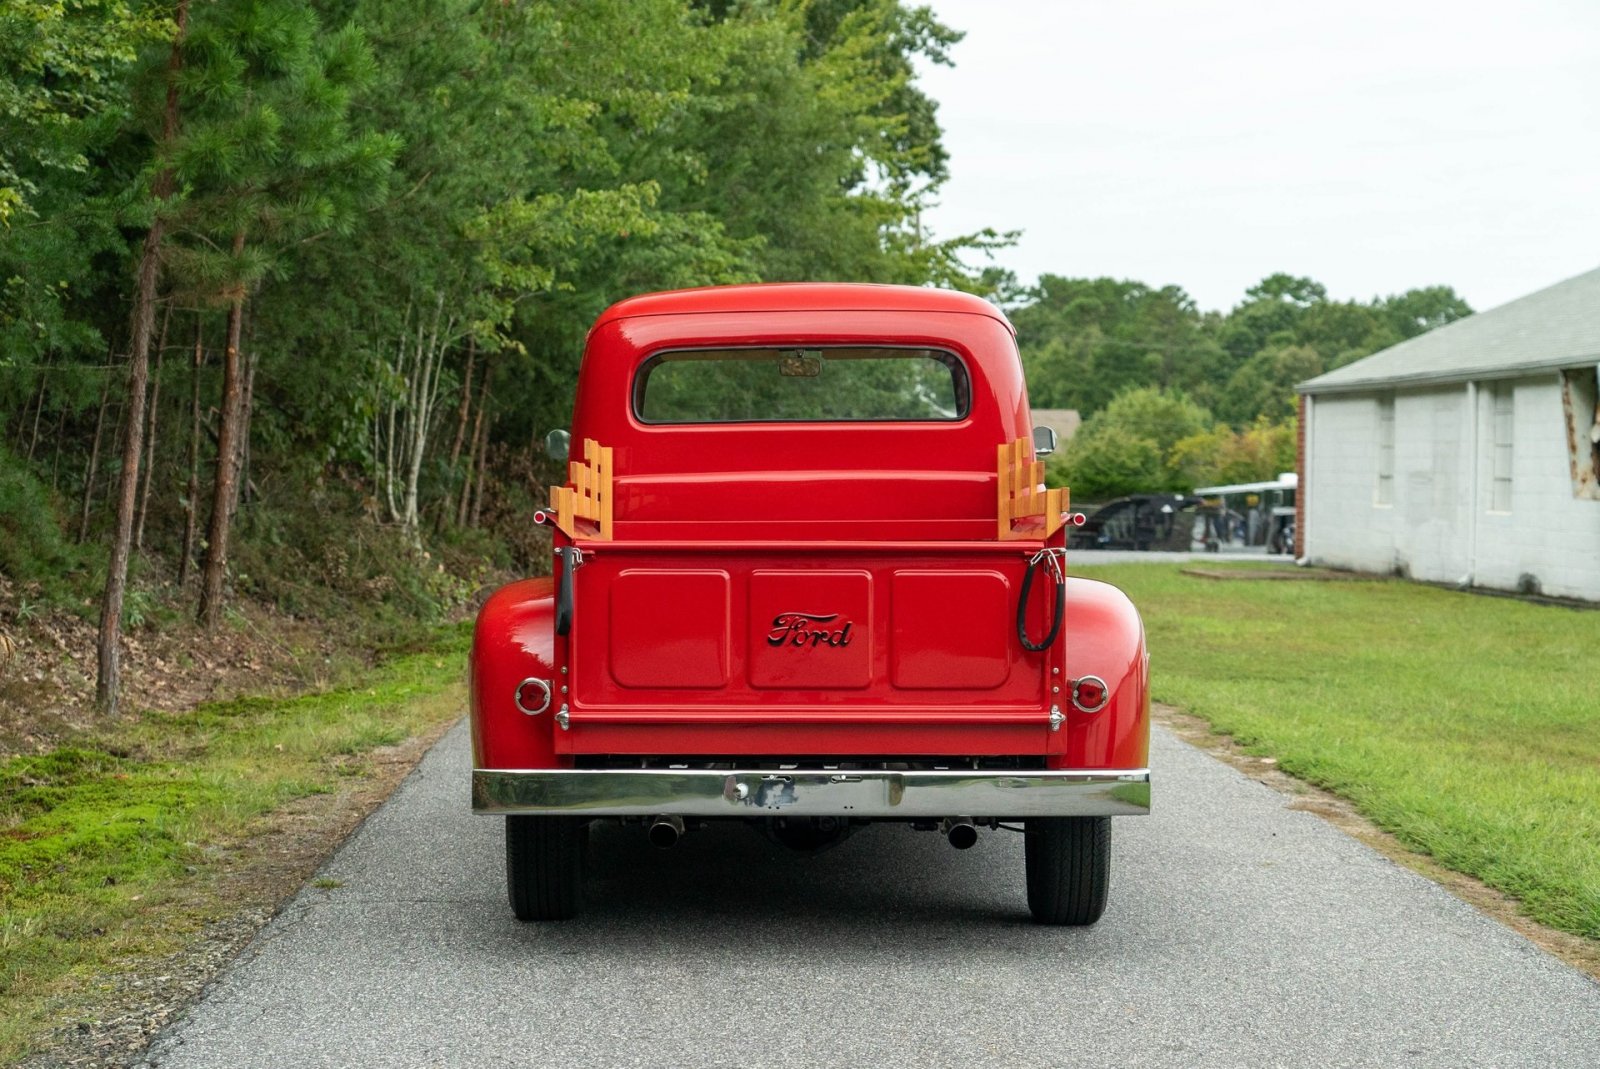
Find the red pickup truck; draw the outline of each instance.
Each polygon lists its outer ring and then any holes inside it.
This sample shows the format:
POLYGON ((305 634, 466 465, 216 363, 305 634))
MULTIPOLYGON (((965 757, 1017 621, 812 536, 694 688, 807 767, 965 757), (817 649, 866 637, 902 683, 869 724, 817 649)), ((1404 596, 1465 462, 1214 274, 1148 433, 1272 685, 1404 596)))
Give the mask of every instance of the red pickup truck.
POLYGON ((1028 908, 1041 924, 1091 924, 1103 913, 1109 880, 1110 816, 1148 813, 1148 663, 1140 616, 1118 589, 1064 574, 1067 493, 1044 488, 1041 455, 1054 446, 1052 432, 1033 430, 1012 326, 985 300, 948 291, 892 286, 796 284, 722 287, 633 297, 604 311, 587 338, 570 434, 553 432, 548 445, 560 457, 573 442, 568 479, 536 517, 553 535, 554 574, 500 588, 480 612, 472 651, 473 809, 504 816, 509 901, 520 920, 559 920, 579 912, 588 825, 601 819, 638 824, 662 848, 709 820, 742 820, 794 850, 822 849, 870 822, 898 822, 970 848, 980 827, 1023 832, 1028 908))

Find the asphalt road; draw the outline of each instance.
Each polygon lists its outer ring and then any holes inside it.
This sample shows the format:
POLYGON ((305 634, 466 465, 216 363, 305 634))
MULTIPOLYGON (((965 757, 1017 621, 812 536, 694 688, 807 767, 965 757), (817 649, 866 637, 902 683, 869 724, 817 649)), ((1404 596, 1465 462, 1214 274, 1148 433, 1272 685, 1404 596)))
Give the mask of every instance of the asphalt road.
POLYGON ((351 1066, 889 1066, 1424 1067, 1600 1067, 1600 985, 1249 779, 1163 733, 1155 741, 1156 815, 1116 820, 1111 907, 1092 930, 1039 929, 1026 920, 1020 835, 985 831, 975 849, 956 853, 934 834, 874 826, 820 857, 791 857, 740 826, 692 834, 669 853, 648 847, 641 832, 606 831, 593 837, 588 912, 576 922, 519 926, 504 903, 500 820, 467 813, 467 735, 458 726, 319 875, 339 887, 306 889, 188 1013, 154 1042, 146 1063, 166 1069, 351 1066))

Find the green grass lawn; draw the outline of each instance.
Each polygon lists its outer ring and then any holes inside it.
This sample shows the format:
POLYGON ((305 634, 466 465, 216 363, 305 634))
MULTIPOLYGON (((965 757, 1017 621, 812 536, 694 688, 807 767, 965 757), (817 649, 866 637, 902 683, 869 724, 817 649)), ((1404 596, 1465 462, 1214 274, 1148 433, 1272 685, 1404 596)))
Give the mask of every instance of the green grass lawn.
POLYGON ((215 886, 238 854, 250 854, 249 839, 264 816, 296 799, 330 792, 369 773, 363 755, 421 734, 461 714, 467 630, 454 628, 431 649, 394 659, 370 673, 363 686, 291 699, 256 698, 206 705, 184 715, 148 714, 47 754, 0 761, 0 1064, 10 1064, 73 998, 132 960, 170 953, 232 904, 215 886))
POLYGON ((1153 697, 1198 715, 1254 753, 1273 755, 1285 771, 1350 798, 1369 817, 1413 848, 1518 898, 1531 918, 1560 929, 1600 941, 1600 612, 1532 604, 1393 581, 1352 582, 1209 580, 1181 575, 1176 565, 1077 567, 1075 573, 1112 582, 1127 591, 1143 613, 1151 652, 1153 697))

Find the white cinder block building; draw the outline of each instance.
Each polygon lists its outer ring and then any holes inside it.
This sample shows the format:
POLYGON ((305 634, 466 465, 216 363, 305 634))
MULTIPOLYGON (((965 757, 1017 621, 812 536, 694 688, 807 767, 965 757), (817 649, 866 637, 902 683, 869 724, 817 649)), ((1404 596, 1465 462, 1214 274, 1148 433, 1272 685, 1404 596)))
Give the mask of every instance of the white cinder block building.
POLYGON ((1299 552, 1309 563, 1447 582, 1600 601, 1600 273, 1599 269, 1448 325, 1298 385, 1301 407, 1299 552))

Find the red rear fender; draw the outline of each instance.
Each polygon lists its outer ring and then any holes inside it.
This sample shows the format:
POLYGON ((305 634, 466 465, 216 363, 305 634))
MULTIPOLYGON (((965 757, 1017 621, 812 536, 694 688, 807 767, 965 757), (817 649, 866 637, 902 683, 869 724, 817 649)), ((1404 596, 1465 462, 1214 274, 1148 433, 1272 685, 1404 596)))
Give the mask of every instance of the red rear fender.
MULTIPOLYGON (((471 664, 471 720, 475 766, 481 768, 553 768, 569 766, 570 761, 556 758, 553 747, 554 713, 560 708, 562 684, 554 666, 554 581, 548 577, 515 582, 496 591, 480 611, 475 628, 471 664), (534 716, 519 710, 516 695, 523 680, 544 680, 551 688, 550 706, 534 716)), ((536 707, 543 694, 536 684, 523 689, 525 702, 536 707)))
POLYGON ((1130 600, 1116 587, 1094 580, 1068 577, 1064 626, 1068 685, 1063 685, 1061 707, 1067 715, 1067 752, 1051 759, 1051 768, 1141 768, 1147 766, 1149 729, 1148 660, 1141 618, 1130 600), (1104 681, 1111 695, 1104 708, 1094 713, 1084 713, 1071 702, 1070 682, 1092 675, 1104 681))

